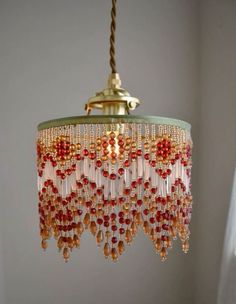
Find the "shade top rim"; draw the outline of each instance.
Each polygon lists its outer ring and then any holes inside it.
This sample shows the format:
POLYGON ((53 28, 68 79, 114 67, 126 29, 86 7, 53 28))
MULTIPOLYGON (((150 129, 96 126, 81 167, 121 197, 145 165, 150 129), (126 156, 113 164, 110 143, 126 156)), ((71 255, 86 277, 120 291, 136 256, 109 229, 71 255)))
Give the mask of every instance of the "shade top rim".
POLYGON ((37 127, 38 131, 51 128, 69 125, 84 124, 93 124, 124 123, 129 123, 152 124, 156 124, 173 125, 189 131, 191 130, 191 126, 188 122, 178 119, 159 116, 141 115, 84 115, 80 116, 76 116, 60 118, 41 122, 37 127))

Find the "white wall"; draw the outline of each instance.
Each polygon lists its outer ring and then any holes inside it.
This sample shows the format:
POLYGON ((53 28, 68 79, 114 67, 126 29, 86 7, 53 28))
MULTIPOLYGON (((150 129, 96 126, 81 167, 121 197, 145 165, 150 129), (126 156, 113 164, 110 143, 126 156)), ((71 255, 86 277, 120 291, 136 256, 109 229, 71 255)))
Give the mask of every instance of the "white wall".
MULTIPOLYGON (((197 153, 199 158, 198 169, 198 176, 199 180, 197 200, 194 211, 195 223, 194 229, 196 232, 196 274, 195 303, 199 304, 204 303, 216 303, 223 242, 227 216, 233 182, 233 177, 236 161, 236 39, 236 1, 205 0, 201 2, 201 104, 199 129, 199 144, 197 149, 197 153)), ((229 303, 235 303, 235 299, 229 303)))
POLYGON ((2 304, 6 304, 5 286, 4 273, 4 266, 3 259, 2 236, 0 231, 0 303, 2 304))
MULTIPOLYGON (((141 233, 120 261, 115 264, 107 263, 90 235, 84 237, 80 251, 74 253, 69 264, 65 266, 52 241, 46 254, 41 251, 38 232, 37 197, 35 163, 35 144, 36 126, 40 121, 63 116, 77 115, 83 112, 83 106, 88 97, 105 85, 108 72, 108 41, 110 18, 110 1, 74 0, 14 0, 0 2, 0 37, 1 41, 0 68, 0 98, 1 151, 0 166, 3 183, 2 202, 0 206, 3 215, 4 255, 4 263, 6 267, 6 282, 7 304, 78 303, 83 304, 90 303, 155 303, 164 304, 193 303, 193 251, 186 257, 181 251, 178 242, 170 254, 168 262, 163 264, 154 252, 152 245, 141 233)), ((198 49, 198 5, 196 0, 148 0, 118 1, 117 64, 124 84, 133 94, 143 100, 143 105, 137 110, 136 114, 166 115, 186 120, 192 123, 196 133, 196 110, 198 67, 197 63, 198 49)))

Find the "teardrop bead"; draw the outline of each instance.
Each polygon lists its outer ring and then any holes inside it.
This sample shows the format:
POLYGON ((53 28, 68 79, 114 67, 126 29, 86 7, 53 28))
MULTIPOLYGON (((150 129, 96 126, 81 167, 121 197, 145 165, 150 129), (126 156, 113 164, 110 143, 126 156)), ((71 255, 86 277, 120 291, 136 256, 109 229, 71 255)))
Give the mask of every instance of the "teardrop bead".
POLYGON ((86 213, 83 221, 84 224, 86 229, 87 229, 90 223, 90 214, 88 213, 86 213))
POLYGON ((118 242, 118 251, 121 256, 123 252, 124 252, 125 248, 124 242, 121 240, 118 242))
POLYGON ((74 247, 79 248, 80 246, 80 238, 75 234, 73 237, 73 239, 74 247))
POLYGON ((161 239, 158 238, 155 243, 155 247, 158 253, 159 251, 160 253, 161 247, 162 249, 161 243, 161 239))
POLYGON ((172 247, 172 241, 170 237, 167 237, 167 242, 166 240, 167 247, 171 249, 172 247))
POLYGON ((128 245, 129 244, 132 242, 132 235, 130 229, 127 229, 125 235, 125 239, 128 245))
POLYGON ((130 229, 133 236, 137 233, 137 227, 135 222, 132 222, 131 227, 130 229))
POLYGON ((77 227, 77 234, 80 235, 83 233, 84 229, 82 222, 78 222, 77 227))
POLYGON ((177 234, 176 229, 171 226, 169 228, 169 232, 171 236, 175 239, 177 234))
POLYGON ((167 259, 167 251, 165 247, 162 247, 160 254, 161 260, 164 261, 167 259))
POLYGON ((104 246, 104 254, 105 258, 108 258, 110 254, 110 246, 108 242, 106 242, 104 246))
POLYGON ((54 228, 54 238, 57 240, 60 234, 58 229, 56 228, 54 228))
POLYGON ((144 232, 147 234, 149 234, 150 230, 150 227, 148 221, 144 221, 143 226, 144 232))
POLYGON ((58 240, 57 245, 58 249, 61 250, 62 249, 64 244, 63 238, 61 235, 58 240))
POLYGON ((70 256, 69 250, 66 246, 63 250, 63 255, 65 262, 68 262, 68 260, 70 256))
POLYGON ((111 250, 111 257, 113 262, 116 262, 118 259, 118 254, 116 248, 113 247, 111 250))
POLYGON ((190 241, 186 240, 182 243, 182 249, 184 253, 188 253, 189 249, 189 242, 190 241))
POLYGON ((71 250, 74 246, 73 239, 70 237, 69 238, 68 236, 67 241, 68 246, 71 250))
POLYGON ((136 217, 136 221, 138 225, 141 225, 143 222, 143 218, 141 212, 137 212, 136 217))
POLYGON ((90 231, 93 235, 94 237, 96 234, 97 230, 97 226, 95 221, 91 221, 90 224, 90 231))
POLYGON ((151 228, 150 233, 150 238, 153 242, 155 239, 155 232, 154 228, 151 228))
POLYGON ((48 244, 46 240, 44 238, 41 242, 41 247, 44 249, 42 250, 46 250, 48 246, 48 244))
POLYGON ((97 234, 97 237, 96 238, 98 246, 101 244, 104 239, 104 235, 102 230, 99 230, 97 234))

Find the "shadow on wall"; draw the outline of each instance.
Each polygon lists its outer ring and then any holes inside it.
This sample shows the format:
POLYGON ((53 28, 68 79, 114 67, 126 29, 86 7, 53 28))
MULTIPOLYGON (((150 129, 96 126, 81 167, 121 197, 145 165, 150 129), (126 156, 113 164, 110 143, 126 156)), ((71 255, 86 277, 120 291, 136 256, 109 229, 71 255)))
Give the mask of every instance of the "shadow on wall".
POLYGON ((218 299, 217 304, 229 304, 236 303, 236 291, 235 287, 236 271, 236 216, 236 166, 235 171, 233 183, 231 199, 228 217, 225 237, 223 254, 222 259, 221 271, 219 283, 218 295, 218 299))

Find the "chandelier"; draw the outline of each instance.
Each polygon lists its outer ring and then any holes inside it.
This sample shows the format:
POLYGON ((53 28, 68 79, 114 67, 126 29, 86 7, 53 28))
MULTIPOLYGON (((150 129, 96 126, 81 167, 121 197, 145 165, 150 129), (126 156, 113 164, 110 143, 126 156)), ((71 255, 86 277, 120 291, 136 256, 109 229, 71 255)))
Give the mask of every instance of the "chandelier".
POLYGON ((80 247, 83 233, 87 230, 95 237, 97 245, 102 248, 105 257, 115 261, 131 243, 138 231, 142 230, 149 237, 162 261, 166 260, 168 252, 172 247, 172 243, 178 236, 182 244, 182 248, 185 253, 189 250, 189 226, 192 210, 192 202, 190 176, 192 163, 191 158, 192 143, 189 124, 183 121, 169 118, 150 116, 134 116, 129 113, 141 103, 138 99, 131 96, 125 89, 121 88, 121 81, 116 69, 115 54, 116 0, 113 0, 111 14, 110 57, 111 73, 108 80, 108 87, 89 99, 85 107, 86 115, 82 116, 62 118, 48 121, 39 124, 37 142, 37 161, 40 232, 42 249, 47 249, 49 238, 54 237, 58 248, 67 262, 73 249, 80 247), (102 115, 90 115, 93 109, 101 110, 102 115))

